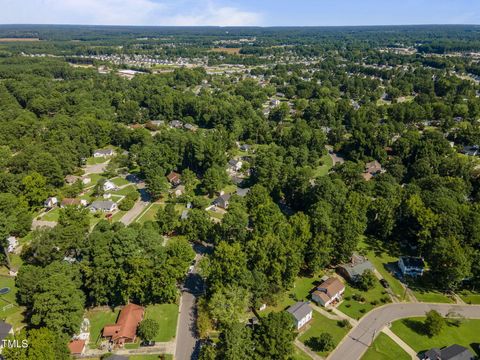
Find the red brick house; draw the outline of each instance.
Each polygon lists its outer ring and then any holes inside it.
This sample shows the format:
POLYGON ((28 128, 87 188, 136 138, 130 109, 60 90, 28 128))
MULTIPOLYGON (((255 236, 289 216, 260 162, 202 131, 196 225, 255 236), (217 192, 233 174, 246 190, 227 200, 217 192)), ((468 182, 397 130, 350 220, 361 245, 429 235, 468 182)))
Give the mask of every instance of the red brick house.
POLYGON ((145 311, 143 307, 133 304, 127 304, 121 311, 116 324, 106 325, 103 330, 103 336, 110 339, 111 342, 116 346, 123 347, 125 343, 131 343, 135 341, 137 328, 139 324, 143 319, 145 311))

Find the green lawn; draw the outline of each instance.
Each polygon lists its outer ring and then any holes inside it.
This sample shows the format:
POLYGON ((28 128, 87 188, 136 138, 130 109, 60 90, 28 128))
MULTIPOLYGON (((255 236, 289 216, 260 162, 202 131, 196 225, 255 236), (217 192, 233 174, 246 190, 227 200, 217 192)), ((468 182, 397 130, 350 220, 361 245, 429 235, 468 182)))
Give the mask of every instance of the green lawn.
POLYGON ((90 339, 89 348, 96 348, 96 345, 100 339, 101 333, 105 325, 110 324, 114 324, 116 321, 120 310, 117 309, 113 311, 110 309, 102 308, 98 308, 87 311, 86 317, 90 320, 90 339))
POLYGON ((157 204, 155 203, 148 207, 137 217, 136 221, 143 224, 144 222, 149 221, 155 221, 156 219, 156 215, 158 211, 161 207, 164 207, 164 204, 157 204))
MULTIPOLYGON (((309 339, 316 337, 318 337, 321 333, 326 332, 332 335, 336 346, 349 331, 347 328, 343 328, 338 325, 336 320, 332 320, 325 317, 313 310, 313 319, 310 323, 310 328, 299 337, 299 340, 308 346, 309 339)), ((316 352, 321 356, 326 356, 329 352, 316 352)))
POLYGON ((445 295, 437 291, 433 290, 426 290, 412 289, 414 294, 418 301, 422 302, 435 303, 453 303, 453 300, 445 295))
POLYGON ((270 306, 266 308, 266 313, 274 311, 276 312, 284 310, 298 301, 309 300, 310 296, 310 291, 314 289, 315 285, 320 283, 320 277, 297 277, 294 283, 294 287, 289 291, 281 295, 277 302, 276 306, 270 306))
POLYGON ((314 177, 317 177, 326 176, 330 170, 333 166, 333 161, 330 155, 326 154, 327 155, 322 156, 320 160, 323 165, 318 166, 314 171, 314 177))
POLYGON ((300 349, 296 347, 294 347, 294 353, 290 360, 309 360, 311 359, 309 355, 304 352, 300 349))
POLYGON ((219 211, 213 211, 211 210, 206 212, 213 218, 217 218, 216 219, 222 220, 225 214, 223 213, 217 212, 219 211))
POLYGON ((116 222, 120 221, 123 216, 127 213, 126 211, 118 210, 112 217, 112 222, 116 222))
POLYGON ((338 310, 353 318, 358 319, 360 318, 374 308, 390 301, 390 299, 381 285, 377 279, 374 287, 366 292, 352 287, 352 286, 347 283, 343 302, 339 305, 338 310), (359 301, 352 298, 356 294, 364 297, 366 301, 359 301), (385 301, 381 302, 383 298, 385 301))
POLYGON ((228 185, 222 189, 224 193, 228 194, 232 194, 236 193, 237 186, 233 184, 229 184, 231 185, 228 185))
POLYGON ((130 183, 129 181, 125 179, 120 177, 117 177, 110 180, 118 187, 125 185, 131 184, 130 183))
POLYGON ((367 351, 361 360, 410 360, 410 356, 398 345, 388 336, 383 333, 380 333, 372 345, 367 351))
POLYGON ((138 191, 134 185, 128 185, 130 186, 126 186, 126 187, 114 192, 111 193, 115 195, 120 195, 125 196, 130 193, 138 191))
POLYGON ((7 294, 0 296, 0 318, 5 319, 6 322, 12 325, 14 329, 18 329, 24 326, 24 318, 23 313, 25 308, 18 305, 16 301, 16 297, 17 289, 15 286, 15 279, 12 277, 4 276, 0 276, 0 288, 8 287, 10 290, 7 294))
POLYGON ((97 158, 93 157, 88 157, 86 163, 88 164, 86 165, 91 165, 100 164, 104 163, 110 159, 108 158, 101 157, 97 158))
POLYGON ((131 355, 129 356, 129 360, 173 360, 173 355, 169 354, 156 355, 146 354, 144 355, 131 355))
POLYGON ((462 299, 464 301, 468 304, 480 304, 480 294, 478 293, 472 293, 474 292, 464 290, 459 293, 459 295, 462 299))
POLYGON ((154 340, 160 342, 166 342, 171 340, 175 337, 176 333, 177 321, 179 308, 177 304, 159 304, 155 305, 151 305, 147 307, 146 312, 145 318, 155 319, 159 323, 160 327, 159 332, 154 340))
POLYGON ((57 207, 49 211, 43 216, 41 220, 44 221, 53 221, 57 222, 58 221, 60 212, 60 208, 57 207))
POLYGON ((97 184, 99 180, 105 178, 100 174, 89 174, 88 177, 90 177, 91 181, 90 184, 86 185, 87 188, 93 187, 97 184))
POLYGON ((365 240, 360 243, 359 247, 365 249, 367 252, 367 257, 384 279, 387 280, 393 293, 401 300, 405 299, 404 298, 405 292, 404 288, 398 279, 393 276, 388 269, 389 268, 394 267, 398 260, 398 257, 391 256, 385 251, 378 246, 371 244, 367 244, 365 240))
POLYGON ((431 338, 423 333, 423 322, 425 318, 422 317, 418 318, 413 318, 405 319, 393 322, 391 330, 416 351, 421 352, 436 347, 440 348, 454 344, 458 344, 470 348, 474 354, 476 349, 472 348, 472 344, 479 344, 479 338, 480 320, 464 320, 460 326, 449 325, 444 328, 440 334, 431 338))

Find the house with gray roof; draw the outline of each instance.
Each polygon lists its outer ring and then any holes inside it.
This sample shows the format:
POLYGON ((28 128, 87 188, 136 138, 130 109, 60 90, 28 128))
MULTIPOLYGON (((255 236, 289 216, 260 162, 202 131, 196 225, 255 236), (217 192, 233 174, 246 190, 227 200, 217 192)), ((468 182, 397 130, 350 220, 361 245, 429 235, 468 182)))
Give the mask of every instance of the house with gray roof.
POLYGON ((309 304, 308 302, 297 302, 297 303, 289 307, 287 310, 292 316, 294 320, 295 324, 297 330, 300 329, 308 323, 312 318, 312 309, 309 304))
POLYGON ((117 205, 115 202, 111 201, 94 201, 91 205, 90 207, 92 211, 96 211, 109 212, 115 211, 117 209, 117 205))
POLYGON ((448 347, 442 349, 434 348, 425 352, 422 358, 424 360, 474 360, 475 356, 470 352, 470 350, 465 347, 455 344, 448 347))
POLYGON ((229 204, 229 200, 231 197, 231 195, 229 194, 223 194, 213 201, 213 205, 217 206, 226 210, 227 209, 228 209, 229 204))
POLYGON ((366 257, 362 256, 357 253, 354 253, 351 258, 351 259, 348 263, 340 264, 337 268, 337 272, 343 277, 348 280, 352 282, 357 282, 366 270, 374 271, 374 267, 366 257))
POLYGON ((95 158, 104 157, 109 157, 115 155, 115 151, 112 149, 98 149, 94 151, 93 155, 95 158))

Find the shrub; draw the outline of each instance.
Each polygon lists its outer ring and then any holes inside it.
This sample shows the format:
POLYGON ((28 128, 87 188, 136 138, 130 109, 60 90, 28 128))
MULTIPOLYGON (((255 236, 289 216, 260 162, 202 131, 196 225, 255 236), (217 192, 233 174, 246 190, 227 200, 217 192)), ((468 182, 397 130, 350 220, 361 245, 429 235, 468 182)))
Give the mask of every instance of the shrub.
POLYGON ((379 304, 379 300, 373 300, 369 302, 371 303, 370 304, 374 306, 378 305, 379 304))
POLYGON ((347 319, 345 319, 337 321, 337 325, 342 328, 346 328, 349 329, 351 328, 351 324, 350 323, 347 319))
POLYGON ((431 310, 426 314, 426 318, 424 324, 425 333, 431 337, 438 335, 441 332, 445 325, 445 320, 437 311, 433 310, 431 310))
POLYGON ((351 296, 348 296, 344 297, 344 300, 349 301, 351 300, 351 296))
POLYGON ((310 347, 312 350, 317 351, 324 351, 326 352, 332 350, 335 346, 334 340, 331 334, 324 332, 325 333, 321 333, 318 337, 313 337, 307 340, 306 345, 310 347))
POLYGON ((140 195, 137 191, 133 191, 131 192, 126 195, 126 199, 129 199, 135 202, 136 201, 139 199, 140 195))
POLYGON ((363 308, 358 311, 363 314, 366 313, 366 309, 363 308))

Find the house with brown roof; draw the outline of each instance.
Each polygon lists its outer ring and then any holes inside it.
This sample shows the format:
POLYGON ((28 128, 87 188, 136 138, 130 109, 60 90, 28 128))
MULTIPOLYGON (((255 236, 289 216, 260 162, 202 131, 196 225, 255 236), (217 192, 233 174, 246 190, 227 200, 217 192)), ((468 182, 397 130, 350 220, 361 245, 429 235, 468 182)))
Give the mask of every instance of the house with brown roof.
POLYGON ((312 300, 316 302, 319 305, 326 307, 332 304, 341 300, 345 289, 345 285, 338 279, 334 277, 330 277, 325 281, 318 286, 316 290, 312 294, 312 300))
POLYGON ((81 355, 84 353, 86 346, 86 342, 85 340, 77 339, 76 340, 72 340, 68 345, 71 355, 81 355))
POLYGON ((385 172, 385 170, 383 169, 381 164, 376 160, 373 161, 366 164, 364 174, 363 172, 362 176, 366 181, 368 181, 376 175, 385 172))
POLYGON ((167 175, 167 179, 173 186, 177 186, 180 185, 181 181, 181 174, 180 174, 176 172, 172 171, 167 175))
POLYGON ((136 337, 137 327, 143 319, 145 311, 145 309, 141 306, 133 304, 127 304, 121 311, 116 323, 111 325, 106 325, 103 330, 103 337, 109 338, 109 340, 115 345, 113 346, 123 347, 125 343, 131 343, 135 341, 136 337))

